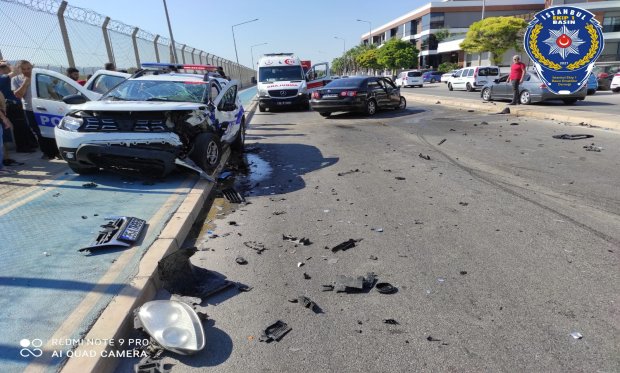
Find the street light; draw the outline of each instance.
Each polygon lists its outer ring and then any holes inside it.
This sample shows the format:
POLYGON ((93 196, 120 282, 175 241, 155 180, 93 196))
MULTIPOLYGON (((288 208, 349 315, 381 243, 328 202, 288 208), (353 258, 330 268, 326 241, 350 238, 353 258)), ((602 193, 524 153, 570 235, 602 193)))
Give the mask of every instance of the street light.
POLYGON ((373 44, 372 37, 372 31, 371 22, 369 21, 358 19, 356 20, 359 22, 365 22, 369 24, 369 45, 371 45, 373 44))
POLYGON ((269 44, 266 41, 265 43, 261 43, 257 44, 251 46, 252 65, 252 69, 254 69, 255 65, 254 67, 253 52, 253 47, 269 44))
MULTIPOLYGON (((239 66, 239 62, 237 50, 235 37, 234 30, 235 27, 241 25, 253 22, 258 20, 258 18, 251 20, 236 24, 231 27, 233 38, 234 45, 236 57, 237 66, 239 66)), ((240 76, 240 71, 238 67, 238 76, 240 76)), ((242 82, 240 80, 240 87, 242 86, 242 82)))
POLYGON ((166 3, 166 0, 163 0, 164 10, 165 8, 165 13, 167 21, 172 48, 172 55, 174 59, 173 63, 178 63, 178 59, 175 42, 174 41, 170 20, 166 3))
POLYGON ((340 37, 334 36, 335 39, 339 39, 343 41, 343 56, 346 52, 346 41, 345 39, 340 37))

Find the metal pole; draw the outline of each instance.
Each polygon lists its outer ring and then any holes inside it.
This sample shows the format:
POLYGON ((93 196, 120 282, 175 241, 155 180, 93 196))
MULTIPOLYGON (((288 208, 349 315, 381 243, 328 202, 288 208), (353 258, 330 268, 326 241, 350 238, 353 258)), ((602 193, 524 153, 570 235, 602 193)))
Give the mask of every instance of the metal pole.
POLYGON ((185 58, 185 52, 186 44, 182 44, 181 52, 182 58, 182 63, 184 64, 186 63, 185 58))
POLYGON ((253 47, 269 44, 265 42, 266 43, 262 43, 256 44, 251 46, 252 65, 252 69, 255 69, 253 57, 253 47))
MULTIPOLYGON (((481 20, 484 20, 485 12, 485 0, 482 0, 482 5, 481 20)), ((479 52, 478 65, 479 66, 481 66, 481 62, 482 52, 479 52)))
POLYGON ((160 58, 158 48, 158 40, 160 37, 160 35, 156 35, 154 39, 154 45, 156 60, 156 62, 160 63, 160 58))
POLYGON ((193 48, 191 53, 192 59, 192 64, 195 64, 195 58, 194 54, 195 52, 195 48, 193 48))
POLYGON ((178 63, 178 58, 176 50, 176 46, 174 40, 170 20, 166 3, 166 0, 163 0, 163 3, 165 11, 168 26, 170 37, 172 48, 172 56, 174 59, 173 63, 178 63))
POLYGON ((140 68, 141 64, 140 63, 139 53, 137 43, 137 34, 139 30, 139 28, 134 28, 134 29, 131 36, 133 44, 135 57, 137 66, 137 68, 140 68))
POLYGON ((106 17, 102 25, 102 28, 104 40, 108 57, 108 62, 111 62, 115 64, 114 55, 113 56, 112 46, 110 41, 109 34, 107 28, 109 21, 110 23, 110 18, 106 17))
POLYGON ((64 18, 64 13, 68 4, 67 2, 63 0, 60 5, 57 14, 60 28, 64 44, 68 62, 70 67, 75 67, 75 63, 66 26, 64 18))

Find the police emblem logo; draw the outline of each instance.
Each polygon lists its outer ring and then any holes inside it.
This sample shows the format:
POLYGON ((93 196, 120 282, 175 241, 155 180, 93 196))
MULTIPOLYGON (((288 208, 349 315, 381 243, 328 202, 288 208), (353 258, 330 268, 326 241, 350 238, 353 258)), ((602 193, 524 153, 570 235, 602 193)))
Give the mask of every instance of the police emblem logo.
POLYGON ((564 6, 559 6, 546 9, 537 13, 529 24, 525 33, 524 44, 527 53, 532 60, 537 71, 549 90, 558 94, 568 94, 576 92, 586 83, 597 59, 603 50, 604 44, 602 29, 599 23, 590 12, 576 7, 564 6))

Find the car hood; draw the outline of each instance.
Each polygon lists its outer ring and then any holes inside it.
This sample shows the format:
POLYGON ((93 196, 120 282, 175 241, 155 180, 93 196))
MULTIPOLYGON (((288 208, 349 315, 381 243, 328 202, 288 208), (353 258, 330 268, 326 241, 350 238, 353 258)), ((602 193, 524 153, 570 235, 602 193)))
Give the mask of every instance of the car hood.
POLYGON ((204 110, 207 105, 198 103, 176 102, 148 101, 109 101, 91 101, 83 104, 71 106, 71 109, 76 110, 99 111, 157 111, 180 110, 204 110))

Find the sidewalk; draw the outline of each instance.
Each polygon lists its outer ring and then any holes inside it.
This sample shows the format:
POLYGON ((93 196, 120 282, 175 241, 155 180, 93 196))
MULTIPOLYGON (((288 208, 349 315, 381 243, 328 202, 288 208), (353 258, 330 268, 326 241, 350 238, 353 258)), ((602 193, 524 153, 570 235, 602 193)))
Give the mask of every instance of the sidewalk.
POLYGON ((485 102, 480 98, 474 99, 452 98, 444 96, 419 94, 401 91, 401 93, 408 101, 409 106, 416 103, 433 104, 439 104, 463 110, 474 110, 492 113, 497 113, 501 111, 505 108, 510 108, 510 114, 519 117, 533 117, 531 118, 554 120, 579 125, 590 126, 594 126, 616 130, 620 130, 620 122, 616 115, 604 113, 582 112, 569 111, 558 108, 551 109, 547 107, 532 105, 523 105, 509 106, 504 102, 485 102))

